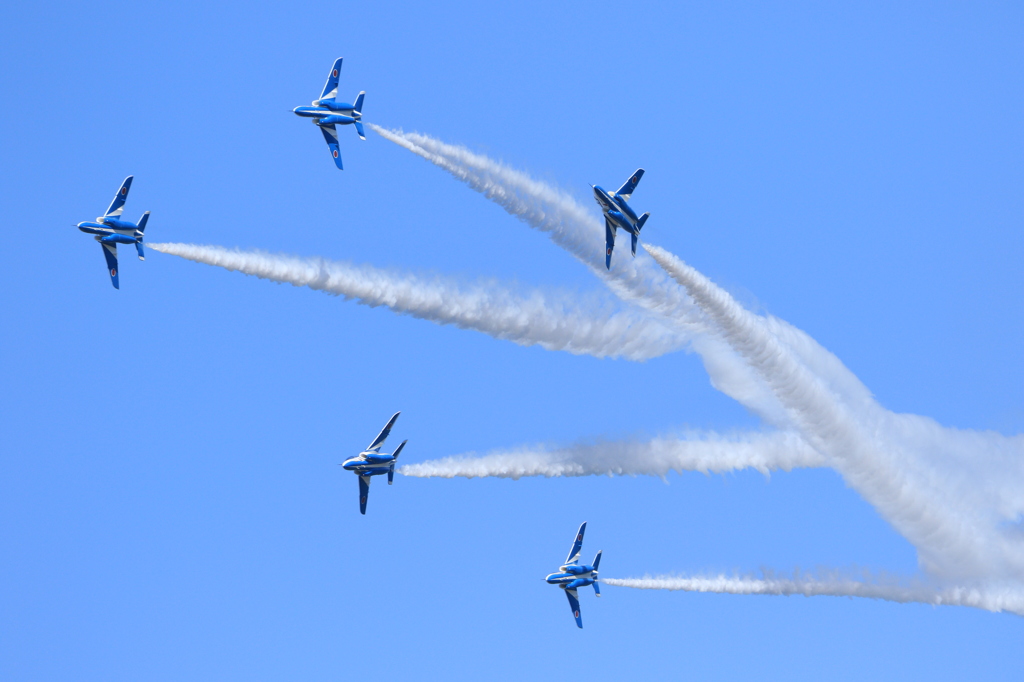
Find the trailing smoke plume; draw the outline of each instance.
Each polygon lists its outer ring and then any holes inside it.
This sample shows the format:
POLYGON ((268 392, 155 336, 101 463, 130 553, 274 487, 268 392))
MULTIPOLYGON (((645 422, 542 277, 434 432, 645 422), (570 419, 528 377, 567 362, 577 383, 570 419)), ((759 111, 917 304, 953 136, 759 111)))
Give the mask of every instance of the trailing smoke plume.
MULTIPOLYGON (((375 128, 380 134, 437 165, 532 226, 550 233, 554 241, 585 263, 618 297, 647 309, 653 316, 691 336, 693 349, 700 353, 714 385, 775 425, 798 432, 808 446, 833 467, 901 533, 917 547, 923 569, 940 581, 974 585, 978 595, 1024 594, 1024 439, 946 428, 925 417, 893 414, 878 404, 860 381, 833 355, 800 330, 776 318, 753 315, 692 268, 660 249, 647 249, 681 287, 659 278, 644 259, 618 258, 610 274, 604 270, 599 248, 603 242, 599 218, 586 212, 571 197, 491 159, 425 136, 375 128)), ((959 587, 941 594, 973 594, 959 587)))
POLYGON ((825 579, 802 576, 790 578, 748 578, 719 575, 707 577, 660 576, 624 579, 602 578, 600 582, 610 585, 640 589, 666 590, 747 595, 809 596, 838 596, 867 598, 902 603, 967 606, 993 611, 1007 611, 1024 615, 1024 596, 1018 590, 1006 589, 999 590, 955 587, 949 588, 936 588, 921 584, 887 583, 838 577, 825 579))
POLYGON ((825 460, 799 437, 791 433, 776 432, 723 437, 713 434, 698 434, 686 439, 659 438, 649 441, 604 441, 551 449, 540 447, 494 452, 481 456, 455 456, 406 465, 398 470, 406 476, 454 478, 496 477, 517 479, 526 476, 650 475, 665 477, 669 472, 698 471, 704 473, 717 473, 752 468, 767 475, 771 471, 824 466, 825 460))
POLYGON ((435 322, 483 332, 496 338, 510 340, 523 345, 539 345, 547 349, 597 356, 621 356, 636 360, 649 359, 680 348, 686 341, 679 333, 648 317, 632 311, 613 311, 595 304, 589 309, 582 309, 569 299, 534 290, 521 295, 493 281, 465 286, 443 277, 425 277, 329 260, 188 244, 149 244, 150 249, 273 281, 306 287, 347 298, 372 307, 385 306, 396 312, 435 322))
POLYGON ((604 227, 594 208, 586 209, 567 193, 535 179, 520 171, 460 146, 448 144, 426 135, 386 129, 370 124, 370 128, 386 139, 416 154, 449 173, 530 226, 550 235, 553 241, 583 263, 620 299, 647 310, 652 316, 691 340, 691 347, 700 354, 715 387, 747 406, 771 424, 784 428, 789 426, 784 411, 763 381, 715 335, 710 334, 707 321, 681 287, 672 282, 656 264, 642 257, 631 258, 621 248, 611 271, 604 265, 604 227))

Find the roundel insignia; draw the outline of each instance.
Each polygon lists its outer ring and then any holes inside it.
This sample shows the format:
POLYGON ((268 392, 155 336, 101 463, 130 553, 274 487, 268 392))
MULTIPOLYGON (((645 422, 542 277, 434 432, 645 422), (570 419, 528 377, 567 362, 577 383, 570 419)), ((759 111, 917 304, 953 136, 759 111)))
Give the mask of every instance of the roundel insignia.
POLYGON ((337 78, 338 76, 338 70, 336 69, 335 68, 332 72, 332 77, 337 78))
POLYGON ((637 183, 638 182, 638 178, 635 176, 634 175, 631 179, 632 184, 633 183, 637 183))
POLYGON ((611 248, 607 249, 606 254, 610 256, 612 252, 611 248))
POLYGON ((116 269, 111 269, 110 273, 112 277, 116 276, 117 272, 116 269))
POLYGON ((334 158, 338 158, 339 154, 338 155, 338 150, 334 150, 333 149, 332 154, 334 158))
POLYGON ((579 618, 580 613, 579 610, 575 610, 574 612, 574 616, 577 618, 579 618))
POLYGON ((127 191, 128 190, 124 187, 122 187, 120 191, 121 196, 122 195, 126 195, 127 191))

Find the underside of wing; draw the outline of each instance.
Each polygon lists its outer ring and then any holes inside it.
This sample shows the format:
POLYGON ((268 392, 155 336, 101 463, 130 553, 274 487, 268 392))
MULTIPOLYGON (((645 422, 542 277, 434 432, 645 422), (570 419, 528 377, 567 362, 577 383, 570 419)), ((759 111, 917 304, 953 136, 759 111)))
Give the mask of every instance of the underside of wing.
POLYGON ((359 482, 359 502, 361 514, 365 515, 366 511, 370 481, 371 480, 370 476, 363 476, 358 476, 359 482))
POLYGON ((574 617, 579 628, 583 628, 580 607, 580 606, 576 589, 566 589, 565 593, 568 599, 574 617))
POLYGON ((573 544, 567 557, 565 563, 566 565, 578 563, 580 556, 583 540, 587 524, 584 522, 579 528, 574 540, 573 544))
POLYGON ((339 57, 334 64, 323 89, 320 99, 328 99, 336 97, 337 93, 339 77, 343 59, 339 57))
POLYGON ((104 216, 117 218, 122 214, 124 205, 133 180, 133 176, 128 176, 123 182, 111 203, 104 216))
POLYGON ((368 452, 379 452, 389 435, 391 430, 400 414, 400 412, 396 412, 389 420, 383 429, 367 448, 368 452))
POLYGON ((631 194, 635 191, 636 187, 644 173, 644 169, 641 168, 636 170, 632 176, 624 183, 616 193, 616 195, 627 201, 631 198, 631 194))
POLYGON ((607 216, 605 217, 606 237, 606 268, 610 270, 610 262, 612 254, 614 248, 617 225, 607 216))
POLYGON ((117 251, 116 244, 100 244, 105 258, 108 273, 110 276, 114 288, 119 289, 119 281, 117 251))
POLYGON ((341 157, 336 128, 333 124, 319 126, 322 133, 337 167, 343 170, 342 158, 341 157))

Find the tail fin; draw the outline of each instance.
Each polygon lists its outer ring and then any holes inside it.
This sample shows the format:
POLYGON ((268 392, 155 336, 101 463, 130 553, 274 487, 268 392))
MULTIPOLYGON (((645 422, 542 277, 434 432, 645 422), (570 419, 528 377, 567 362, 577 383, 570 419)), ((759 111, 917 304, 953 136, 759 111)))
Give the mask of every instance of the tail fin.
POLYGON ((146 211, 142 216, 139 221, 138 225, 138 229, 140 232, 144 232, 150 215, 150 211, 146 211))
POLYGON ((600 561, 602 556, 603 550, 600 550, 595 557, 593 564, 592 564, 595 571, 599 568, 600 561))
POLYGON ((388 483, 390 486, 393 482, 396 460, 401 451, 404 447, 408 440, 402 442, 393 454, 393 459, 391 464, 389 468, 388 477, 388 483))
POLYGON ((636 226, 638 233, 642 228, 651 214, 649 212, 645 212, 637 221, 636 226))
POLYGON ((357 96, 354 103, 353 108, 354 112, 361 113, 362 109, 365 95, 365 91, 361 91, 357 96))
POLYGON ((641 168, 636 170, 630 178, 620 188, 615 194, 619 196, 628 201, 631 195, 645 172, 644 169, 641 168))

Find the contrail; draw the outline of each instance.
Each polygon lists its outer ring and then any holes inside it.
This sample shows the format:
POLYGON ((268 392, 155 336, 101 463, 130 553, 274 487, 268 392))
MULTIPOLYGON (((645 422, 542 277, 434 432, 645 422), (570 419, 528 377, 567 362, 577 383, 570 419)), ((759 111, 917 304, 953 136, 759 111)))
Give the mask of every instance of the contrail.
POLYGON ((491 280, 463 287, 451 279, 392 272, 372 267, 328 260, 180 243, 158 243, 148 245, 153 250, 273 281, 305 287, 344 297, 372 307, 381 306, 422 319, 478 331, 523 345, 539 345, 543 348, 599 357, 620 356, 633 360, 646 360, 678 349, 686 343, 686 338, 656 320, 632 311, 612 311, 609 306, 594 305, 590 310, 581 309, 566 296, 559 297, 534 290, 521 295, 491 280))
POLYGON ((1024 595, 1017 589, 989 589, 970 587, 933 588, 923 585, 888 584, 839 578, 823 579, 808 577, 756 579, 719 575, 707 577, 651 576, 624 579, 602 578, 601 583, 629 588, 752 595, 858 597, 902 603, 918 603, 936 605, 967 606, 997 612, 1006 611, 1024 616, 1024 595))
POLYGON ((892 414, 871 401, 851 405, 837 395, 796 356, 760 318, 746 310, 699 272, 662 248, 645 244, 645 249, 691 295, 699 307, 715 322, 725 340, 762 375, 811 446, 828 457, 830 464, 903 535, 916 546, 927 572, 950 579, 1024 579, 1024 544, 1016 526, 1024 509, 1019 492, 1022 479, 1020 440, 989 434, 965 441, 962 434, 920 417, 892 414), (997 475, 986 481, 984 492, 967 490, 963 479, 978 483, 977 475, 957 476, 952 467, 962 468, 965 463, 975 470, 1001 464, 997 475), (974 451, 958 452, 957 444, 971 442, 987 446, 974 451), (994 454, 987 462, 979 456, 994 454), (1014 492, 1006 494, 1008 482, 1014 492))
POLYGON ((755 469, 766 475, 775 470, 791 470, 796 468, 825 466, 825 460, 796 434, 783 432, 733 435, 729 438, 707 433, 695 434, 687 439, 659 438, 648 441, 605 441, 552 449, 540 447, 495 452, 480 456, 454 456, 407 465, 400 468, 398 473, 415 477, 469 478, 492 477, 517 479, 530 476, 558 477, 563 476, 614 475, 647 475, 664 477, 670 472, 698 471, 704 473, 721 473, 749 468, 755 469))
POLYGON ((570 196, 492 159, 424 135, 374 128, 378 133, 437 165, 533 227, 549 233, 554 241, 582 261, 621 299, 638 305, 691 338, 691 347, 701 355, 713 385, 784 431, 794 430, 917 547, 924 570, 945 580, 1023 581, 1024 572, 1024 438, 946 428, 925 417, 895 414, 878 405, 867 388, 833 355, 800 330, 777 318, 751 314, 705 277, 680 261, 683 271, 667 268, 681 289, 659 278, 645 259, 619 259, 610 273, 603 269, 601 223, 570 196))
POLYGON ((449 173, 530 226, 549 234, 554 242, 577 258, 620 299, 645 309, 655 318, 691 340, 691 348, 699 353, 715 388, 736 399, 770 423, 782 429, 791 428, 787 415, 765 383, 716 336, 684 290, 669 279, 653 262, 642 257, 631 258, 621 250, 612 271, 604 266, 604 238, 602 221, 567 193, 537 180, 522 172, 460 146, 448 144, 426 135, 387 129, 370 124, 371 129, 386 139, 416 154, 449 173))

